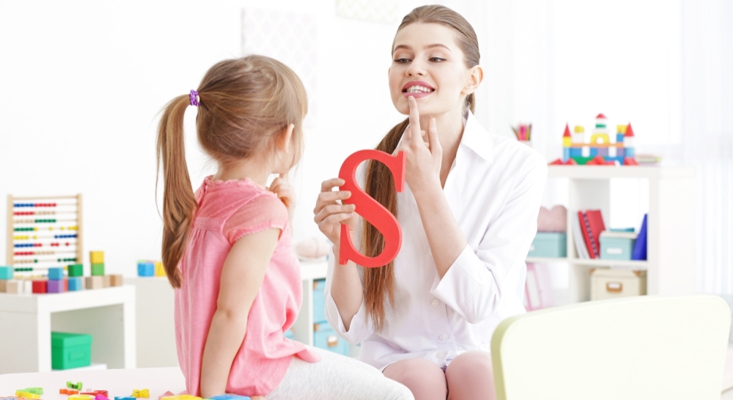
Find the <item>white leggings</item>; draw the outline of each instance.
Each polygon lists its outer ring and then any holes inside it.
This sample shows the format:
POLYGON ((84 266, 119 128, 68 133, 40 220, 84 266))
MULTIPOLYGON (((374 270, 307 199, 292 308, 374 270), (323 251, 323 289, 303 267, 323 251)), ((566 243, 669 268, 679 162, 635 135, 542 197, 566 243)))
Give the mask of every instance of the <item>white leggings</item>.
POLYGON ((307 400, 372 400, 376 399, 393 400, 415 400, 407 386, 385 377, 379 370, 363 362, 328 351, 316 348, 310 348, 321 356, 321 360, 315 363, 309 363, 294 357, 282 381, 271 393, 265 397, 269 400, 288 400, 292 399, 307 400))

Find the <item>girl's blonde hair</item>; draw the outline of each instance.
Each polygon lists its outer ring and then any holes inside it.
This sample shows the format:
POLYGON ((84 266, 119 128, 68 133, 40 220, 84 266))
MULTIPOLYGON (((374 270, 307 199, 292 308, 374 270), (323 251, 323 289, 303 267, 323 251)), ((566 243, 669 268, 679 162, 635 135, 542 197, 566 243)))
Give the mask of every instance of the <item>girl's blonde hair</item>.
MULTIPOLYGON (((467 68, 471 68, 479 64, 480 56, 477 36, 471 25, 458 13, 446 7, 438 5, 417 7, 404 17, 397 31, 413 23, 435 23, 454 29, 457 33, 457 42, 465 57, 464 62, 467 68)), ((364 295, 367 312, 378 330, 383 327, 385 316, 385 294, 394 305, 394 261, 379 268, 364 268, 364 295)), ((371 160, 366 174, 365 191, 397 217, 397 200, 393 177, 387 167, 382 163, 371 160)), ((381 253, 385 245, 383 235, 372 225, 365 221, 363 226, 362 247, 365 255, 373 257, 381 253)), ((409 123, 409 118, 392 128, 377 146, 377 150, 392 154, 396 148, 405 129, 409 123)), ((475 107, 474 94, 469 94, 466 98, 465 106, 473 112, 475 107)))
MULTIPOLYGON (((294 125, 291 142, 293 146, 291 169, 300 160, 303 146, 302 121, 307 111, 307 98, 305 88, 296 74, 284 64, 272 58, 256 55, 251 55, 243 58, 221 61, 209 69, 198 87, 198 114, 196 120, 198 142, 206 153, 222 165, 248 158, 255 155, 272 154, 277 142, 285 133, 290 124, 294 125)), ((193 104, 189 95, 181 95, 170 101, 165 107, 159 124, 157 142, 157 160, 158 172, 162 164, 164 182, 162 259, 169 281, 174 288, 180 287, 182 278, 178 266, 184 252, 197 204, 186 165, 183 126, 184 114, 188 106, 193 104)))

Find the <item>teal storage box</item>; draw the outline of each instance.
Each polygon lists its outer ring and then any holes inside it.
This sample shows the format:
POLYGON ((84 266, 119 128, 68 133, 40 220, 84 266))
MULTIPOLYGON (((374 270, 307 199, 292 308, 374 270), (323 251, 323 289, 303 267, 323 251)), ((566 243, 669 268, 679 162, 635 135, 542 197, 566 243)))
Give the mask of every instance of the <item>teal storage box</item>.
POLYGON ((337 353, 345 356, 349 356, 349 343, 338 336, 328 323, 316 323, 314 326, 314 346, 323 349, 337 353))
POLYGON ((567 238, 566 233, 554 232, 538 232, 535 237, 530 247, 528 257, 562 258, 567 256, 567 238))
POLYGON ((637 234, 632 232, 620 232, 604 231, 600 234, 601 252, 601 259, 622 260, 631 260, 634 246, 637 234))
POLYGON ((294 340, 294 333, 292 329, 293 328, 289 329, 284 333, 284 336, 289 339, 294 340))
POLYGON ((57 332, 51 332, 52 364, 52 369, 57 370, 62 370, 87 366, 91 365, 91 352, 92 336, 88 334, 69 333, 57 332))
POLYGON ((325 310, 325 296, 324 292, 325 286, 325 279, 313 280, 313 319, 314 323, 326 323, 325 310))

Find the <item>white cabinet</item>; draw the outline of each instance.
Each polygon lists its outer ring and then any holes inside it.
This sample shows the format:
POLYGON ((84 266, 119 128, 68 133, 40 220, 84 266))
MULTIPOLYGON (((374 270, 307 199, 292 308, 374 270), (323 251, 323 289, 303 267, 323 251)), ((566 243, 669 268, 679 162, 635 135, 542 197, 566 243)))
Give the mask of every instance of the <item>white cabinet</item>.
MULTIPOLYGON (((527 263, 565 263, 569 265, 569 303, 590 300, 590 269, 601 267, 622 268, 647 271, 647 295, 661 294, 668 295, 695 293, 695 213, 695 171, 693 167, 601 166, 549 166, 548 187, 567 189, 567 258, 528 258, 527 263), (627 210, 613 208, 611 203, 613 180, 634 180, 639 182, 648 198, 647 261, 624 261, 597 259, 580 259, 577 254, 572 229, 572 218, 577 218, 577 210, 600 209, 608 229, 613 213, 623 213, 627 210)), ((642 215, 638 215, 635 228, 640 228, 642 215)), ((638 196, 638 193, 629 193, 629 196, 638 196)), ((614 199, 620 193, 613 193, 614 199)))
POLYGON ((93 339, 91 352, 93 364, 105 364, 110 368, 136 368, 135 317, 135 288, 126 284, 125 286, 51 294, 16 294, 0 293, 0 374, 19 372, 51 372, 51 331, 71 332, 91 334, 93 339))

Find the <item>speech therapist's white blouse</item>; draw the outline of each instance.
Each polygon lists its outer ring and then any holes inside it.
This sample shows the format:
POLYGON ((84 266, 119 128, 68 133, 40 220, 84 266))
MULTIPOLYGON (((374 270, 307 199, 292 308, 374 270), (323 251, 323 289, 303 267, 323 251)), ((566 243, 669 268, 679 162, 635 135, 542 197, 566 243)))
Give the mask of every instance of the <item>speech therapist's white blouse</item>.
MULTIPOLYGON (((395 304, 393 308, 385 299, 385 325, 381 331, 375 331, 363 302, 347 332, 330 292, 335 258, 330 256, 325 290, 327 319, 341 337, 354 344, 361 343, 360 360, 381 369, 394 362, 409 358, 424 358, 444 368, 460 353, 476 350, 489 352, 492 333, 502 319, 524 312, 523 296, 526 274, 525 259, 537 228, 537 219, 547 175, 547 163, 538 152, 512 139, 486 132, 473 115, 469 113, 456 157, 444 186, 444 192, 452 212, 468 243, 441 280, 438 275, 414 196, 406 184, 403 192, 397 194, 397 216, 402 229, 403 243, 394 265, 395 304)), ((362 168, 358 176, 363 188, 364 174, 362 168)), ((363 266, 358 268, 363 282, 363 266)), ((354 242, 358 246, 361 238, 355 237, 354 242)))

